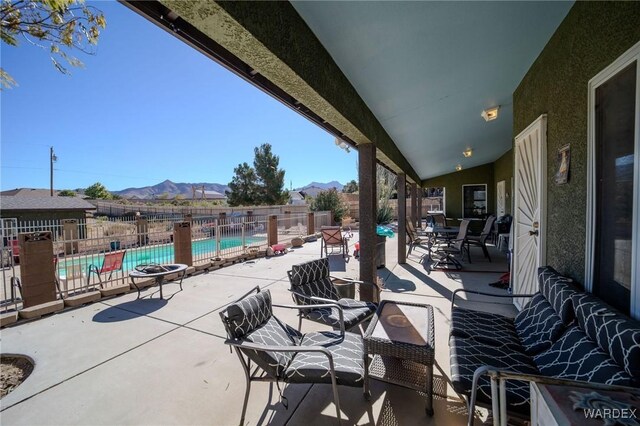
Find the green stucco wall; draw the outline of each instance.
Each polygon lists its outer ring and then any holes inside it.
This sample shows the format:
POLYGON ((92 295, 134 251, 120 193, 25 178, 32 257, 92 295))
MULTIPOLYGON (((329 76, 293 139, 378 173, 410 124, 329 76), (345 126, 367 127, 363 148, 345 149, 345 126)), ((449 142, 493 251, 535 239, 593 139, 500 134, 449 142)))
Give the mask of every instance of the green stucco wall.
MULTIPOLYGON (((505 185, 506 201, 505 212, 508 214, 512 214, 512 202, 511 181, 513 176, 514 160, 514 152, 512 148, 504 154, 493 163, 494 171, 494 188, 496 188, 498 182, 505 180, 505 185)), ((493 206, 493 212, 497 211, 495 202, 493 206)))
POLYGON ((584 281, 586 226, 588 81, 640 40, 640 2, 576 2, 545 48, 531 67, 514 93, 514 136, 518 134, 540 115, 547 113, 547 234, 547 263, 580 282, 584 281), (568 184, 558 185, 553 182, 556 165, 557 149, 566 144, 571 144, 570 180, 568 184))
POLYGON ((487 205, 488 213, 495 213, 495 207, 494 163, 487 163, 487 164, 436 177, 431 179, 424 180, 422 184, 423 188, 436 187, 445 187, 446 216, 449 218, 462 218, 462 185, 471 184, 487 184, 487 205))

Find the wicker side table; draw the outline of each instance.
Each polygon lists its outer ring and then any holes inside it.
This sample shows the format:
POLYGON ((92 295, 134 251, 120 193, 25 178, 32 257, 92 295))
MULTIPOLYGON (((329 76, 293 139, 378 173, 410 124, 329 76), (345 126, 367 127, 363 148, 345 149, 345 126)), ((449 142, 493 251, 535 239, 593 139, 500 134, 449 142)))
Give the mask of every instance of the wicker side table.
POLYGON ((426 394, 426 413, 431 416, 433 412, 433 372, 435 341, 433 308, 429 305, 402 302, 382 301, 379 306, 364 335, 365 353, 365 394, 369 393, 369 377, 423 392, 426 394))

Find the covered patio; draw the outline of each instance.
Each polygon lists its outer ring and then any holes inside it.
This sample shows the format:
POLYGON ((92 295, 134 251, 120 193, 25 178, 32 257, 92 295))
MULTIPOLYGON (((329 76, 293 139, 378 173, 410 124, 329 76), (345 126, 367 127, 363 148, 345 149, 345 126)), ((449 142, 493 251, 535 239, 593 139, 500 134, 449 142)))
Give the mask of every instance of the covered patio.
MULTIPOLYGON (((225 331, 218 313, 227 304, 257 285, 271 292, 275 303, 292 304, 286 272, 294 264, 319 258, 320 242, 312 242, 283 256, 263 258, 184 279, 182 292, 176 284, 164 284, 165 300, 159 300, 156 286, 143 291, 143 299, 137 300, 134 292, 2 330, 2 353, 20 353, 32 357, 36 366, 30 377, 1 401, 3 424, 212 424, 227 425, 238 424, 245 387, 244 374, 237 358, 224 343, 225 331)), ((500 277, 500 273, 461 273, 428 272, 420 262, 423 251, 417 248, 404 265, 397 265, 394 253, 395 239, 387 239, 387 267, 378 271, 385 284, 382 299, 427 303, 434 307, 436 346, 434 417, 426 417, 424 394, 372 379, 372 401, 364 400, 361 388, 339 387, 344 424, 402 425, 407 424, 466 424, 467 406, 450 387, 448 338, 451 293, 460 287, 506 294, 486 285, 500 277)), ((288 385, 283 392, 290 408, 284 409, 275 384, 253 384, 245 424, 334 424, 336 415, 329 385, 288 385)), ((359 261, 351 257, 346 264, 340 255, 330 255, 332 274, 350 277, 357 273, 359 261)), ((477 297, 464 305, 514 316, 515 310, 512 304, 490 304, 477 297)), ((293 311, 275 308, 276 316, 295 327, 298 321, 293 311)), ((493 268, 506 271, 505 259, 496 252, 493 268)), ((303 331, 327 328, 305 321, 303 331)), ((480 422, 487 419, 488 411, 479 408, 476 418, 480 422)), ((357 236, 351 240, 351 253, 357 236)))

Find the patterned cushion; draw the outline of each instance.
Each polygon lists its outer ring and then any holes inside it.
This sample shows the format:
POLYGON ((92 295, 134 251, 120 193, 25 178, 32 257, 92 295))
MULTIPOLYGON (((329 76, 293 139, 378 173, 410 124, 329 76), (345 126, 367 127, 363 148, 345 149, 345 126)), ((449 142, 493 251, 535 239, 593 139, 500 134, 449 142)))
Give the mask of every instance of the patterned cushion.
POLYGON ((597 343, 600 349, 609 354, 612 359, 629 374, 634 377, 636 385, 640 384, 640 322, 626 317, 593 295, 586 293, 579 293, 572 297, 579 325, 590 339, 597 343))
POLYGON ((565 328, 560 318, 556 313, 551 305, 541 293, 537 293, 523 310, 519 312, 514 321, 514 325, 519 337, 525 352, 530 355, 534 355, 550 347, 560 336, 565 328))
MULTIPOLYGON (((523 353, 514 351, 507 347, 482 343, 472 339, 461 338, 457 336, 450 336, 450 349, 451 377, 453 388, 458 392, 470 396, 473 382, 473 375, 477 368, 486 365, 515 372, 533 374, 538 374, 538 370, 529 356, 523 353)), ((529 414, 529 386, 528 382, 509 380, 506 386, 508 409, 525 414, 529 414)), ((479 381, 477 400, 487 404, 491 404, 491 390, 489 377, 485 375, 479 381)))
MULTIPOLYGON (((242 340, 266 346, 293 346, 298 345, 302 335, 296 330, 272 316, 263 324, 245 335, 242 340)), ((294 354, 293 352, 272 352, 248 350, 242 350, 246 355, 259 366, 274 378, 281 378, 283 373, 288 366, 294 354)))
POLYGON ((562 276, 550 266, 546 266, 538 268, 538 279, 541 292, 547 300, 553 307, 555 311, 565 325, 570 325, 574 319, 574 314, 571 297, 578 290, 571 284, 573 280, 567 277, 562 276))
POLYGON ((534 361, 543 375, 560 378, 629 386, 632 378, 604 352, 577 326, 571 326, 549 349, 534 357, 534 361))
POLYGON ((454 336, 465 338, 469 338, 492 345, 510 345, 511 349, 523 352, 524 350, 519 342, 518 336, 513 323, 513 319, 500 315, 492 313, 471 310, 453 306, 451 314, 451 325, 450 334, 454 336))
POLYGON ((229 305, 226 310, 227 314, 227 324, 233 337, 238 338, 242 337, 262 324, 272 316, 272 306, 270 292, 267 290, 245 298, 238 302, 229 305))
MULTIPOLYGON (((376 310, 375 305, 359 301, 365 306, 352 308, 344 308, 343 312, 345 329, 350 329, 374 314, 376 310)), ((311 309, 304 313, 305 317, 310 320, 331 326, 335 329, 340 329, 340 316, 337 308, 319 308, 317 309, 311 309)), ((341 302, 340 306, 344 306, 341 302)))
MULTIPOLYGON (((329 266, 327 257, 292 266, 290 276, 291 290, 309 296, 313 296, 337 301, 339 297, 331 281, 329 274, 329 266)), ((296 298, 296 304, 313 304, 308 299, 296 298)))
MULTIPOLYGON (((311 332, 304 335, 300 344, 302 346, 322 346, 329 350, 333 358, 336 375, 337 385, 362 386, 364 382, 364 350, 362 337, 353 333, 345 333, 343 340, 339 333, 329 332, 311 332)), ((292 383, 331 383, 331 377, 328 358, 325 354, 316 352, 301 352, 296 354, 291 363, 285 371, 285 379, 292 383)))

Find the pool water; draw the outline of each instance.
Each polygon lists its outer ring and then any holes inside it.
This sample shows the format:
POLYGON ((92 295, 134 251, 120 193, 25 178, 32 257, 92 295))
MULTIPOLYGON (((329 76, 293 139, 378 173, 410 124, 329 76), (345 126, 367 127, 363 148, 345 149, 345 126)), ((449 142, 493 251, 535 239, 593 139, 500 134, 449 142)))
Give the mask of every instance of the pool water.
MULTIPOLYGON (((159 264, 174 263, 174 244, 164 244, 131 249, 127 249, 123 264, 123 271, 127 272, 133 270, 137 265, 155 263, 159 264)), ((60 262, 58 274, 63 278, 67 275, 67 270, 73 265, 76 269, 78 264, 85 274, 90 264, 96 265, 99 269, 103 265, 104 255, 89 256, 60 262)), ((192 252, 194 259, 212 258, 216 256, 216 242, 215 238, 211 238, 200 240, 192 241, 192 252)), ((238 237, 228 237, 220 240, 220 249, 223 250, 242 246, 242 238, 238 237)), ((245 237, 245 243, 247 246, 264 242, 264 238, 259 238, 245 237)))

